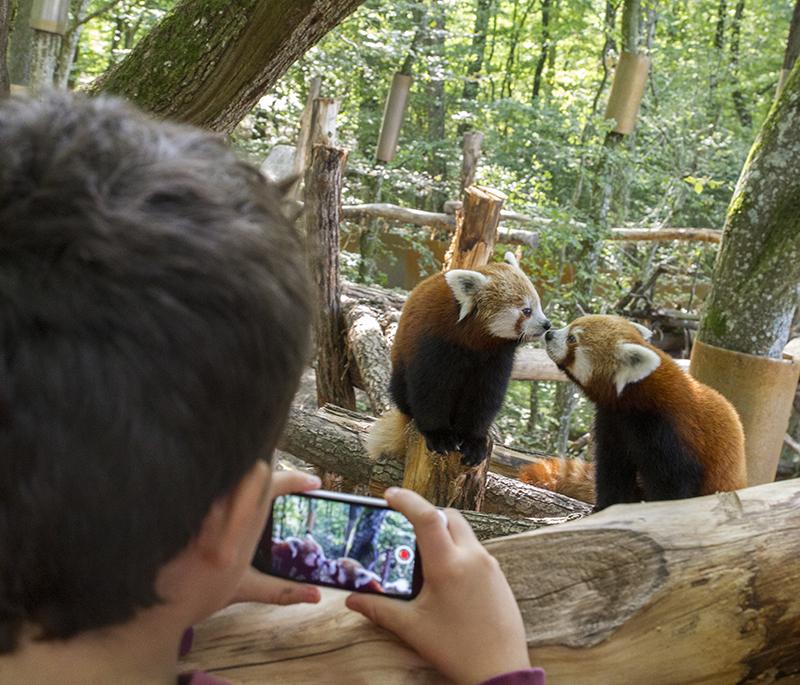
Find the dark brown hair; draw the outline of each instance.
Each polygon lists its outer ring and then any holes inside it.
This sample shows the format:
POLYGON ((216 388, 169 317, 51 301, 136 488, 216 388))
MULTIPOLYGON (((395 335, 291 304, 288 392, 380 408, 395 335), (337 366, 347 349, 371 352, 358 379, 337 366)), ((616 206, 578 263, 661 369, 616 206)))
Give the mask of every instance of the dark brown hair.
POLYGON ((153 585, 159 568, 191 540, 213 501, 231 489, 259 457, 269 457, 277 441, 306 356, 309 320, 304 262, 295 230, 280 212, 281 195, 214 136, 192 128, 154 121, 117 99, 88 99, 53 93, 37 101, 8 99, 0 107, 0 653, 14 651, 22 624, 39 626, 42 639, 61 638, 130 619, 136 610, 159 602, 153 585))

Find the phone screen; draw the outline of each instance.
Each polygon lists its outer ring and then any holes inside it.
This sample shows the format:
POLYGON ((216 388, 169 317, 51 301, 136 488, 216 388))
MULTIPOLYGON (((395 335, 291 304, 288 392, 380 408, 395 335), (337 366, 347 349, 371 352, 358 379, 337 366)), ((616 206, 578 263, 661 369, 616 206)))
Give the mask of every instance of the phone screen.
POLYGON ((298 581, 354 591, 377 593, 405 599, 414 598, 421 587, 421 565, 416 547, 413 527, 403 514, 388 508, 382 500, 319 491, 281 496, 275 500, 269 522, 254 559, 254 565, 260 570, 269 574, 298 581))

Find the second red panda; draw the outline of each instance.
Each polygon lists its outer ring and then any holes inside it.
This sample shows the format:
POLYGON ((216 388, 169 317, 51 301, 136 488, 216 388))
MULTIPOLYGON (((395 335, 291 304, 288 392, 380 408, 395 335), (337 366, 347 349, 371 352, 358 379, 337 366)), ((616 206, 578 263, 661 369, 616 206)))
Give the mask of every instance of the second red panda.
POLYGON ((476 465, 486 457, 488 431, 501 406, 509 382, 515 351, 520 343, 540 336, 551 326, 542 310, 538 294, 528 278, 520 269, 512 253, 506 253, 506 264, 490 264, 469 270, 460 269, 434 275, 421 282, 410 294, 403 309, 391 354, 392 368, 389 393, 401 416, 390 412, 376 422, 370 434, 368 449, 373 456, 399 451, 405 426, 412 417, 429 450, 442 453, 460 450, 464 465, 476 465))
POLYGON ((679 368, 670 357, 647 342, 651 333, 644 327, 613 316, 585 316, 560 329, 546 332, 546 348, 549 356, 596 406, 595 449, 596 509, 602 509, 615 503, 686 498, 746 487, 743 428, 734 407, 716 391, 700 383, 679 368))

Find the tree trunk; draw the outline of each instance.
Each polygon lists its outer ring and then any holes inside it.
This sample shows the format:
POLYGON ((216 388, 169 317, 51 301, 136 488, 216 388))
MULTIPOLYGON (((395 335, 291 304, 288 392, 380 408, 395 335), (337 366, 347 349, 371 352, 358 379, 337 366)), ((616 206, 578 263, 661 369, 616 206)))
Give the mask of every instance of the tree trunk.
POLYGON ((314 324, 317 366, 317 395, 319 407, 329 402, 348 408, 354 408, 355 404, 353 389, 348 377, 344 340, 346 335, 341 310, 341 287, 339 277, 339 231, 342 175, 347 156, 344 150, 315 144, 310 167, 305 180, 306 198, 305 209, 307 246, 310 272, 315 286, 314 324))
POLYGON ((541 42, 540 53, 535 70, 532 94, 532 100, 535 101, 539 96, 544 68, 548 60, 548 56, 550 49, 550 16, 552 0, 542 0, 541 7, 542 18, 541 27, 541 42))
POLYGON ((478 163, 481 155, 481 146, 484 139, 484 134, 478 131, 467 131, 463 133, 462 156, 462 165, 460 177, 459 197, 463 197, 465 190, 474 183, 476 175, 478 163))
MULTIPOLYGON (((521 609, 532 663, 545 669, 549 685, 626 683, 656 685, 797 683, 800 676, 800 537, 795 533, 800 525, 800 481, 796 480, 683 501, 620 505, 580 521, 489 542, 485 546, 499 560, 521 609)), ((180 669, 198 668, 236 683, 291 682, 374 682, 382 685, 441 684, 447 681, 395 637, 343 607, 343 593, 325 590, 321 604, 280 607, 257 604, 236 605, 217 614, 196 628, 194 648, 180 669)))
POLYGON ((0 99, 9 95, 10 89, 10 82, 6 58, 9 32, 10 14, 10 0, 0 0, 0 99))
POLYGON ((744 8, 744 0, 737 0, 734 17, 731 27, 731 75, 734 85, 732 92, 732 97, 736 113, 741 125, 749 128, 752 124, 752 117, 749 112, 746 105, 746 99, 739 86, 739 52, 741 29, 741 24, 744 8))
POLYGON ((8 58, 8 69, 11 84, 27 85, 29 80, 32 54, 33 31, 29 23, 33 0, 18 0, 15 13, 13 19, 13 23, 10 27, 8 58))
POLYGON ((381 526, 388 510, 375 509, 371 510, 365 509, 358 521, 352 543, 346 555, 347 556, 358 561, 365 567, 371 570, 376 563, 377 543, 381 526))
POLYGON ((58 55, 61 47, 62 39, 60 35, 44 31, 33 29, 32 36, 31 62, 28 83, 28 87, 32 93, 38 93, 53 86, 58 55))
POLYGON ((55 70, 54 83, 57 88, 64 89, 68 88, 71 73, 78 46, 87 15, 90 0, 72 0, 70 7, 70 13, 72 17, 72 23, 62 40, 55 70))
POLYGON ((438 212, 447 198, 444 189, 447 177, 447 158, 443 147, 446 143, 446 108, 443 69, 445 34, 445 9, 440 3, 434 3, 431 11, 433 16, 426 37, 428 68, 428 80, 426 86, 428 109, 428 139, 430 146, 428 169, 433 181, 433 187, 430 194, 430 208, 438 212))
MULTIPOLYGON (((475 21, 470 50, 470 61, 468 65, 462 93, 462 100, 472 102, 476 100, 479 90, 479 79, 483 66, 487 38, 487 34, 493 0, 476 0, 475 21)), ((469 130, 470 124, 467 120, 458 125, 458 134, 462 135, 469 130)))
POLYGON ((800 175, 796 172, 800 165, 800 66, 795 64, 787 83, 764 123, 745 163, 728 209, 722 245, 715 264, 712 289, 707 302, 697 338, 703 342, 730 350, 778 359, 789 338, 792 319, 797 303, 797 285, 800 280, 800 175))
POLYGON ((791 71, 797 58, 800 53, 800 0, 796 0, 787 41, 787 45, 781 70, 779 77, 779 82, 776 94, 776 98, 780 93, 787 77, 791 71))
POLYGON ((223 0, 183 0, 150 32, 136 46, 129 55, 92 85, 92 91, 115 93, 131 99, 141 107, 161 117, 177 119, 222 132, 230 132, 253 107, 259 99, 299 57, 361 4, 364 0, 244 0, 234 3, 223 0))

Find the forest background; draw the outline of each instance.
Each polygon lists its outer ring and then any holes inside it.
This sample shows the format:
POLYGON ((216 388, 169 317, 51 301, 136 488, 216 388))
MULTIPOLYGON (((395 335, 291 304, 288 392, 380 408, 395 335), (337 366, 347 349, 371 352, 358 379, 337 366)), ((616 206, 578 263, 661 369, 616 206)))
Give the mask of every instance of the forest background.
MULTIPOLYGON (((232 143, 258 164, 276 144, 294 144, 311 76, 323 76, 322 94, 339 100, 338 143, 349 149, 345 203, 381 201, 439 212, 447 199, 458 199, 462 133, 474 129, 485 134, 477 181, 507 194, 506 207, 548 222, 537 248, 522 251, 522 266, 534 278, 552 321, 561 326, 581 311, 633 315, 657 328, 657 338, 676 356, 687 356, 710 280, 718 245, 692 242, 628 243, 602 241, 609 226, 720 228, 747 153, 774 100, 795 3, 791 0, 682 0, 661 3, 600 0, 368 0, 289 69, 233 132, 232 143), (623 48, 650 55, 651 69, 634 134, 615 138, 603 114, 618 57, 623 48), (386 95, 394 72, 410 74, 414 80, 396 157, 388 165, 376 165, 375 152, 386 95)), ((176 3, 169 0, 71 0, 71 23, 54 78, 61 85, 81 89, 122 59, 176 3)), ((498 424, 504 443, 544 453, 586 451, 591 411, 568 384, 513 382, 498 424)), ((359 269, 359 255, 342 253, 346 278, 393 286, 389 268, 398 255, 389 236, 396 235, 420 254, 420 276, 437 270, 435 236, 428 230, 380 226, 378 249, 359 269)), ((32 1, 13 0, 11 7, 10 81, 24 82, 24 37, 14 21, 32 1)), ((799 456, 786 448, 782 470, 800 472, 799 456)), ((346 249, 358 250, 358 240, 346 242, 346 249)), ((366 229, 353 224, 352 235, 366 229)))

